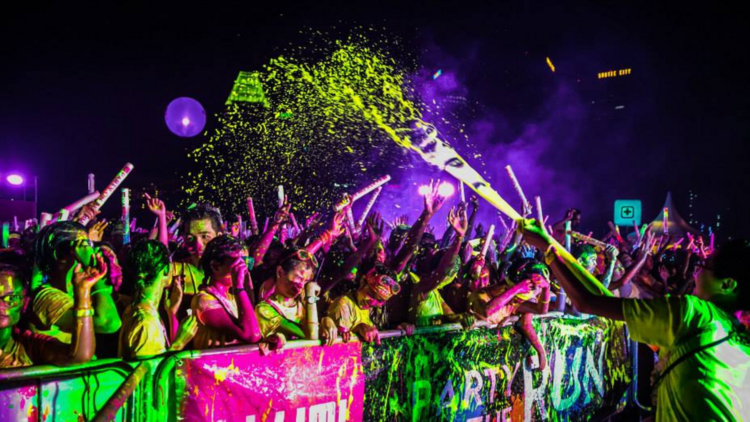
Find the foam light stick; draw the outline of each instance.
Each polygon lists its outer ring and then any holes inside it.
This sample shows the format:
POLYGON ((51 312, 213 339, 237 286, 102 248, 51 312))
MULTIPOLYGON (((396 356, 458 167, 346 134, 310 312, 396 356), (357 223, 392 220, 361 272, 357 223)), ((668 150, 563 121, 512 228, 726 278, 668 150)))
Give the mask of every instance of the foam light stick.
POLYGON ((346 218, 347 224, 352 235, 355 233, 356 229, 355 223, 352 210, 352 207, 348 207, 346 210, 346 218))
POLYGON ((366 219, 373 206, 382 190, 382 187, 378 187, 374 192, 369 201, 358 222, 358 227, 363 227, 366 219))
POLYGON ((253 235, 257 235, 259 234, 258 230, 258 226, 252 198, 248 197, 247 199, 247 203, 249 215, 250 223, 251 230, 253 235))
POLYGON ((571 222, 566 220, 565 225, 565 248, 569 253, 571 250, 571 222))
POLYGON ((91 174, 88 174, 87 183, 87 190, 89 194, 93 194, 95 191, 95 176, 93 173, 89 173, 91 174))
POLYGON ((19 227, 18 220, 17 216, 14 215, 13 219, 14 223, 14 230, 15 232, 19 232, 19 227))
POLYGON ((49 213, 42 212, 40 218, 40 228, 42 228, 49 224, 52 221, 53 215, 49 213))
POLYGON ((620 244, 624 243, 619 230, 619 227, 614 225, 611 221, 610 222, 609 220, 608 225, 612 233, 617 239, 617 240, 620 244))
POLYGON ((505 168, 513 184, 514 188, 518 194, 521 199, 524 212, 525 215, 526 211, 531 209, 531 206, 526 197, 510 165, 507 165, 505 168))
POLYGON ((5 221, 7 222, 3 222, 2 227, 2 237, 0 245, 0 247, 5 248, 9 247, 8 246, 10 233, 10 229, 9 222, 5 221))
POLYGON ((123 224, 123 245, 126 245, 130 243, 131 234, 130 219, 130 189, 124 188, 121 191, 121 206, 122 204, 121 212, 121 216, 123 224))
POLYGON ((640 231, 638 226, 634 219, 633 221, 633 225, 635 230, 636 238, 636 243, 640 243, 641 239, 640 231))
POLYGON ((541 223, 541 227, 546 231, 545 223, 546 223, 542 209, 541 199, 540 196, 535 196, 535 202, 537 214, 537 218, 541 223))
POLYGON ((335 206, 334 209, 337 212, 342 210, 343 208, 359 199, 385 184, 391 180, 391 175, 386 175, 375 181, 369 185, 351 195, 335 206))
POLYGON ((663 223, 662 221, 663 227, 663 234, 667 236, 668 236, 668 224, 669 210, 666 206, 663 210, 663 223))
POLYGON ((290 212, 290 219, 292 223, 292 227, 294 228, 295 232, 295 237, 301 233, 301 231, 294 214, 290 212))
POLYGON ((269 222, 269 218, 267 217, 266 217, 263 229, 263 233, 265 233, 267 231, 269 222))
POLYGON ((74 213, 81 208, 86 205, 96 200, 100 195, 99 191, 94 191, 72 203, 63 208, 63 209, 67 210, 70 214, 74 213))
MULTIPOLYGON (((132 170, 134 166, 130 163, 126 163, 124 167, 117 174, 107 187, 102 192, 100 196, 92 203, 95 210, 99 210, 129 174, 132 170)), ((88 217, 85 216, 78 222, 85 226, 89 221, 88 217)))
POLYGON ((604 249, 609 245, 601 241, 590 236, 584 235, 582 233, 574 231, 568 232, 571 237, 579 240, 590 245, 604 249))
POLYGON ((284 205, 285 200, 285 196, 284 189, 283 185, 279 185, 277 189, 278 205, 279 209, 280 208, 284 205))
POLYGON ((462 203, 464 203, 466 202, 465 193, 464 187, 462 182, 459 179, 458 181, 459 185, 460 197, 462 203))
POLYGON ((489 228, 487 233, 484 239, 484 241, 480 257, 485 258, 492 239, 493 233, 494 235, 495 226, 493 223, 489 228))

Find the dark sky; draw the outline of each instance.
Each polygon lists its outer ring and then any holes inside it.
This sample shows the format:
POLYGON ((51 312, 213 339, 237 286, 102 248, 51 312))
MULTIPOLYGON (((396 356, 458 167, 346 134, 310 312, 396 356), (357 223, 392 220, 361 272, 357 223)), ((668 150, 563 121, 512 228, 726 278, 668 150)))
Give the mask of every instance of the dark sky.
POLYGON ((613 198, 643 198, 647 218, 656 214, 667 190, 672 190, 683 215, 687 217, 687 190, 699 193, 695 214, 708 225, 720 214, 727 234, 750 235, 744 219, 750 210, 748 160, 750 58, 747 53, 748 15, 737 10, 696 8, 684 2, 673 5, 595 2, 537 7, 491 3, 452 2, 424 7, 382 2, 346 3, 336 7, 279 5, 273 12, 258 4, 218 8, 205 1, 203 7, 180 3, 160 9, 105 8, 74 10, 67 4, 33 12, 3 12, 0 22, 0 175, 12 169, 39 176, 40 209, 53 211, 84 193, 86 174, 95 172, 100 189, 127 160, 137 166, 128 183, 133 186, 179 186, 178 175, 186 165, 185 149, 197 146, 201 137, 185 140, 170 134, 163 121, 164 108, 174 97, 189 96, 198 99, 209 113, 208 131, 212 131, 212 114, 221 111, 238 71, 257 69, 290 43, 300 42, 305 28, 322 29, 375 25, 401 37, 418 50, 427 44, 458 61, 471 61, 462 78, 477 103, 502 114, 512 137, 540 115, 549 94, 538 80, 546 55, 554 58, 558 77, 577 86, 576 96, 598 102, 585 123, 596 134, 575 145, 575 158, 558 164, 589 172, 591 180, 578 183, 592 195, 601 195, 600 210, 590 212, 598 224, 608 218, 613 198), (604 87, 594 77, 599 70, 633 67, 633 78, 604 87), (612 106, 619 101, 629 105, 630 114, 612 117, 612 106))

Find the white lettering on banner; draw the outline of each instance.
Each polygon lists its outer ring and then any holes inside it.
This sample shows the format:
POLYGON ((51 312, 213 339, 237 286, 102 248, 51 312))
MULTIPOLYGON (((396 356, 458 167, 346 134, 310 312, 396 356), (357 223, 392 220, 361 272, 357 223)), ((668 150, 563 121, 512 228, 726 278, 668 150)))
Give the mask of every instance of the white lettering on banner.
POLYGON ((464 408, 472 408, 472 401, 476 401, 477 406, 481 406, 483 403, 480 394, 483 384, 483 379, 480 373, 475 370, 465 371, 465 384, 463 400, 464 408))
MULTIPOLYGON (((538 403, 539 412, 541 416, 541 420, 547 420, 547 414, 545 404, 545 392, 548 386, 549 372, 546 370, 542 371, 542 379, 539 386, 535 388, 533 385, 533 377, 532 370, 528 365, 524 364, 523 366, 524 388, 524 420, 531 420, 531 414, 535 403, 538 403)), ((537 354, 531 356, 533 366, 537 368, 539 364, 537 354)))
MULTIPOLYGON (((603 360, 605 348, 601 346, 597 366, 594 362, 594 352, 589 348, 587 348, 586 363, 584 367, 584 377, 582 383, 588 389, 590 379, 592 379, 595 386, 601 397, 603 397, 605 392, 604 389, 603 372, 603 360)), ((591 394, 585 394, 584 405, 590 404, 591 399, 591 394)))
POLYGON ((557 350, 553 351, 553 361, 554 371, 551 397, 554 408, 558 410, 564 410, 570 408, 577 400, 581 392, 581 388, 578 374, 581 362, 583 348, 576 348, 573 360, 571 367, 566 368, 566 361, 563 351, 557 350), (563 398, 563 375, 567 378, 568 387, 572 387, 572 392, 565 398, 563 398))
POLYGON ((490 386, 489 403, 493 403, 495 398, 496 384, 496 375, 499 371, 495 368, 486 368, 484 371, 485 375, 490 378, 490 386))
MULTIPOLYGON (((338 420, 337 417, 336 402, 329 402, 313 405, 308 408, 306 407, 297 408, 295 422, 348 422, 349 417, 346 399, 338 402, 338 420)), ((285 422, 285 411, 276 411, 272 420, 275 422, 285 422)), ((256 422, 256 415, 248 415, 245 420, 247 422, 256 422)), ((262 420, 271 420, 270 415, 262 420)))
POLYGON ((441 406, 440 410, 441 416, 447 408, 452 406, 452 403, 454 399, 455 395, 452 382, 449 378, 441 394, 440 399, 441 406))
POLYGON ((517 362, 516 363, 512 372, 512 373, 507 365, 501 365, 501 369, 502 369, 505 375, 506 387, 505 396, 510 398, 511 394, 511 387, 513 379, 514 379, 520 364, 521 363, 517 362))

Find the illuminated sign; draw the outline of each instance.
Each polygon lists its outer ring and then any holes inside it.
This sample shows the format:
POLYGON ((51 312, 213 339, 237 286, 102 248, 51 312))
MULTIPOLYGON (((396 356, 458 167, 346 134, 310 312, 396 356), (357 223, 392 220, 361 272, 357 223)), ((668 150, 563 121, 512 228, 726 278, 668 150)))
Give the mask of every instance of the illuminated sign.
POLYGON ((626 69, 612 70, 598 73, 598 79, 612 78, 615 77, 629 75, 631 74, 631 70, 632 69, 628 68, 626 69))

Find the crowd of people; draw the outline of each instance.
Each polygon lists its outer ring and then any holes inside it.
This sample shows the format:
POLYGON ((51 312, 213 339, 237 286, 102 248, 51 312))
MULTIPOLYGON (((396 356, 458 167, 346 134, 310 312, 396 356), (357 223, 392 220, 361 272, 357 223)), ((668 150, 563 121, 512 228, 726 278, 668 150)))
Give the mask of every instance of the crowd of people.
POLYGON ((445 223, 432 219, 446 201, 434 183, 424 195, 424 210, 411 225, 404 217, 386 223, 378 212, 372 212, 360 228, 348 217, 346 207, 323 220, 324 210, 299 224, 286 197, 263 229, 245 228, 239 215, 226 215, 208 204, 193 204, 176 217, 159 198, 142 198, 157 220, 152 230, 134 230, 127 240, 120 222, 111 225, 86 205, 73 218, 12 233, 9 247, 0 252, 0 368, 45 364, 68 365, 100 358, 140 359, 189 348, 202 349, 238 344, 258 344, 263 354, 282 349, 289 339, 321 339, 324 346, 354 338, 379 345, 381 330, 398 329, 410 336, 418 326, 458 323, 469 329, 481 320, 491 325, 513 323, 532 346, 541 371, 547 366, 547 354, 532 325, 532 316, 552 312, 581 316, 596 315, 626 322, 631 337, 660 350, 658 410, 689 414, 697 406, 708 406, 730 415, 750 397, 746 309, 750 311, 750 243, 735 239, 715 248, 697 234, 683 239, 658 234, 651 227, 624 237, 616 226, 600 241, 577 233, 582 212, 571 208, 558 223, 548 226, 529 218, 510 223, 505 230, 490 236, 476 219, 479 202, 476 196, 451 208, 445 223), (685 390, 685 380, 695 383, 688 391, 707 400, 672 393, 685 390), (675 364, 684 359, 699 359, 703 366, 675 364), (433 227, 446 227, 439 238, 433 227), (574 233, 568 248, 561 245, 574 233))

